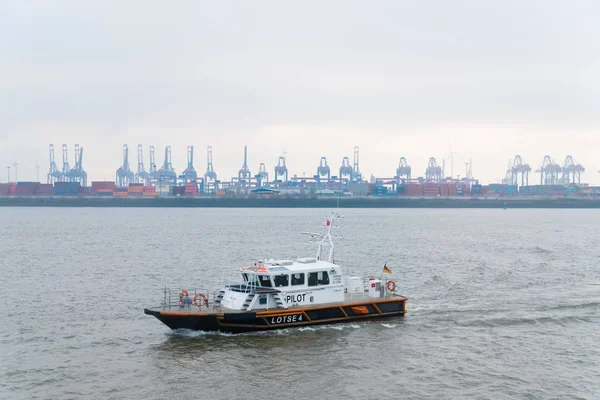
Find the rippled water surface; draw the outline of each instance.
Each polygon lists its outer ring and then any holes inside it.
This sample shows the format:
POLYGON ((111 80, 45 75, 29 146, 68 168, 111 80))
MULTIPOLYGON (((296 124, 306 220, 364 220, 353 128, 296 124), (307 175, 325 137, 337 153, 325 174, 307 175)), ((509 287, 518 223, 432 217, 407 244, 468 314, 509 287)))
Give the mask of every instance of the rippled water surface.
POLYGON ((414 399, 471 398, 496 399, 600 398, 600 212, 596 210, 344 210, 336 248, 341 263, 353 274, 376 274, 386 260, 402 293, 409 297, 407 316, 393 320, 242 335, 174 333, 156 319, 143 314, 143 307, 160 305, 162 287, 202 286, 219 280, 223 268, 236 268, 261 257, 287 258, 314 254, 315 245, 299 232, 319 230, 324 210, 310 209, 82 209, 0 208, 1 262, 0 399, 136 398, 275 399, 343 398, 414 399))

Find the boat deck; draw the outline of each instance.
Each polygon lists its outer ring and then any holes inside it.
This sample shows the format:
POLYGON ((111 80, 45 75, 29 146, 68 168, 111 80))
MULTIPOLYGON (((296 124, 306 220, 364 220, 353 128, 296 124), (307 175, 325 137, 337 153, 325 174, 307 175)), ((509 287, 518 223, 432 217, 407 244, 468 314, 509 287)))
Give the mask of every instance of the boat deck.
POLYGON ((164 312, 191 315, 223 314, 273 311, 281 312, 288 310, 305 310, 317 308, 326 308, 339 306, 358 305, 368 303, 379 303, 391 301, 396 301, 407 300, 407 297, 397 294, 389 294, 385 297, 381 298, 372 298, 365 294, 355 294, 345 293, 344 301, 340 302, 323 303, 284 308, 278 308, 242 310, 232 309, 218 305, 210 304, 206 306, 199 307, 194 305, 186 305, 182 307, 177 303, 164 306, 152 307, 147 309, 155 312, 164 312))

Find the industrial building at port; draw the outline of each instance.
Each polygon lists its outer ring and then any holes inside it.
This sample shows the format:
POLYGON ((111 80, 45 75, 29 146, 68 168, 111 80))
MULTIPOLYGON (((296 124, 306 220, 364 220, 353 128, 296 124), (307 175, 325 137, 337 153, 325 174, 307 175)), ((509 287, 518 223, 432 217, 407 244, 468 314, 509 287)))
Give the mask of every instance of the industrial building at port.
POLYGON ((0 196, 101 196, 132 197, 211 196, 282 196, 305 197, 346 196, 425 197, 512 197, 523 196, 566 197, 577 196, 584 197, 600 195, 600 189, 581 183, 581 175, 586 169, 575 162, 572 156, 567 156, 562 166, 546 155, 539 169, 534 171, 518 154, 509 167, 502 182, 483 186, 472 176, 471 163, 467 163, 463 177, 446 176, 444 161, 441 166, 432 156, 422 176, 413 177, 413 172, 406 158, 401 157, 395 172, 390 178, 363 177, 359 163, 359 148, 355 146, 352 162, 349 157, 343 157, 339 170, 331 168, 326 157, 321 157, 313 176, 289 175, 285 157, 280 156, 274 168, 272 180, 265 163, 260 163, 257 173, 252 173, 247 163, 247 147, 244 147, 243 162, 237 175, 226 180, 218 179, 213 163, 212 147, 207 146, 205 174, 197 172, 194 166, 194 146, 187 146, 187 166, 180 174, 176 173, 171 161, 171 146, 165 146, 163 165, 157 166, 154 146, 149 146, 149 162, 147 170, 142 145, 137 145, 137 165, 135 173, 129 162, 129 147, 123 144, 123 163, 116 171, 114 181, 91 181, 88 186, 88 178, 83 166, 83 147, 74 145, 75 162, 72 168, 68 161, 68 145, 62 144, 62 164, 60 169, 56 163, 54 145, 49 145, 49 169, 46 183, 36 182, 19 182, 0 184, 0 196), (529 184, 532 171, 539 174, 539 184, 529 184))

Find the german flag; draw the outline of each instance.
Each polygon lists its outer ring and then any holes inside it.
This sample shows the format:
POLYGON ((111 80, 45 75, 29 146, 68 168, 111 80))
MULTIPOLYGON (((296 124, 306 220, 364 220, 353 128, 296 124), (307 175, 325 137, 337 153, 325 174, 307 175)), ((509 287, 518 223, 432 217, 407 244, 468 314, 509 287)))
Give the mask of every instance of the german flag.
POLYGON ((384 273, 391 274, 392 272, 386 265, 385 263, 383 269, 382 273, 384 273))

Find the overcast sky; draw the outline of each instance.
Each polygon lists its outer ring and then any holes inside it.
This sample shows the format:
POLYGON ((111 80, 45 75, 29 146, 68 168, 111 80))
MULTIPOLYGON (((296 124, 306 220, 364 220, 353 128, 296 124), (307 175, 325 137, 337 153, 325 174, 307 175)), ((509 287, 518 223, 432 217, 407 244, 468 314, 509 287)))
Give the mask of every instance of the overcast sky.
MULTIPOLYGON (((360 166, 364 176, 393 177, 400 156, 407 158, 415 176, 422 175, 430 156, 440 163, 455 151, 454 173, 464 175, 465 162, 472 158, 474 175, 484 183, 497 182, 504 176, 509 160, 518 153, 536 170, 546 153, 561 164, 568 153, 587 168, 581 180, 600 185, 600 3, 593 1, 399 1, 237 1, 35 1, 0 2, 0 161, 5 167, 17 160, 19 180, 36 180, 35 164, 39 162, 42 181, 48 169, 48 144, 68 144, 71 164, 75 142, 84 147, 84 166, 91 180, 112 179, 122 161, 121 146, 143 144, 148 167, 147 146, 156 145, 160 165, 165 144, 172 145, 174 168, 180 173, 186 166, 186 145, 195 145, 197 171, 206 171, 206 145, 212 145, 214 166, 220 179, 227 179, 241 168, 244 144, 248 145, 250 170, 255 173, 262 160, 271 174, 278 157, 285 151, 290 173, 314 175, 321 156, 326 156, 333 170, 338 170, 343 155, 352 158, 353 146, 360 146, 360 166)), ((135 170, 137 161, 132 153, 130 162, 135 170)), ((532 174, 530 181, 537 182, 540 174, 532 174)))

